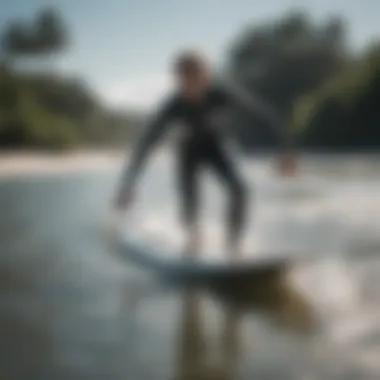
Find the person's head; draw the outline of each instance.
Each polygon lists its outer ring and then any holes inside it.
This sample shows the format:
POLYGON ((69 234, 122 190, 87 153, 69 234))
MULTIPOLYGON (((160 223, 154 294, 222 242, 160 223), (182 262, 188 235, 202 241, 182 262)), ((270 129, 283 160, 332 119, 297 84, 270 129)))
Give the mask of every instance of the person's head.
POLYGON ((201 97, 209 85, 210 75, 210 70, 208 60, 201 54, 194 50, 187 50, 177 56, 174 63, 174 72, 177 84, 180 90, 186 97, 193 98, 197 98, 201 97))

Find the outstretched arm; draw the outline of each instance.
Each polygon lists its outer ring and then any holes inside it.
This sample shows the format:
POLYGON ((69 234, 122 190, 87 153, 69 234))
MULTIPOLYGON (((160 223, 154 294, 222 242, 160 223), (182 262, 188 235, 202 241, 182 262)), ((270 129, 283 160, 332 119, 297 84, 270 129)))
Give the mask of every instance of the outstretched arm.
POLYGON ((170 122, 173 116, 174 110, 173 102, 169 101, 165 106, 161 108, 157 114, 149 124, 137 143, 137 145, 134 150, 130 161, 122 175, 120 190, 116 201, 119 206, 122 206, 126 203, 131 191, 135 185, 137 179, 140 174, 141 173, 150 153, 157 143, 167 130, 170 124, 170 122))
POLYGON ((286 175, 290 174, 294 174, 296 166, 294 151, 294 143, 290 133, 285 123, 281 119, 277 113, 267 105, 258 97, 249 93, 231 81, 229 81, 226 85, 227 96, 235 103, 245 108, 249 112, 259 116, 268 121, 269 125, 279 138, 282 150, 282 154, 279 163, 281 172, 286 175))
POLYGON ((268 122, 272 129, 278 137, 284 150, 288 151, 293 148, 293 144, 291 136, 286 126, 286 125, 275 111, 258 97, 250 93, 232 81, 228 81, 226 84, 226 91, 229 98, 236 104, 243 107, 245 109, 250 113, 260 117, 268 122))

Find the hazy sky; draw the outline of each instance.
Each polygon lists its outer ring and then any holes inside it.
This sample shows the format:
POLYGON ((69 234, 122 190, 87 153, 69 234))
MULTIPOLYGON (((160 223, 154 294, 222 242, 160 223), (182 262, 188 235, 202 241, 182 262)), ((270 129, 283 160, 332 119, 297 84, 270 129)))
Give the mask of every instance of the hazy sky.
POLYGON ((84 75, 87 81, 111 104, 120 105, 149 106, 169 86, 168 69, 169 59, 178 48, 190 45, 202 48, 215 60, 221 59, 224 49, 245 25, 276 17, 287 10, 298 9, 308 11, 318 21, 329 15, 342 15, 349 24, 350 39, 355 47, 360 47, 369 40, 380 35, 380 2, 376 0, 0 0, 0 27, 9 19, 30 17, 40 6, 54 5, 61 11, 71 31, 73 44, 68 52, 62 59, 61 66, 66 70, 84 75))

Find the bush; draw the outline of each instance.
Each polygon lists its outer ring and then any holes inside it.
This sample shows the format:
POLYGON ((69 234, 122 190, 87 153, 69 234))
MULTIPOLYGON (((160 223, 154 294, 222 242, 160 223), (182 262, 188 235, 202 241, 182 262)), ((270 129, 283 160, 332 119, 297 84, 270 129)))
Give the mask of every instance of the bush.
POLYGON ((380 113, 378 109, 378 100, 380 96, 380 55, 378 51, 370 50, 363 58, 354 62, 339 75, 326 83, 313 93, 300 99, 297 103, 293 115, 294 127, 300 137, 303 144, 310 147, 355 148, 369 148, 380 147, 380 113))
POLYGON ((47 110, 38 103, 34 94, 30 89, 27 84, 18 79, 14 74, 12 75, 3 71, 2 74, 3 85, 0 91, 0 110, 2 115, 0 133, 0 145, 4 147, 17 147, 21 148, 26 147, 61 149, 69 148, 78 144, 81 140, 80 134, 76 126, 67 118, 61 115, 57 115, 47 110))

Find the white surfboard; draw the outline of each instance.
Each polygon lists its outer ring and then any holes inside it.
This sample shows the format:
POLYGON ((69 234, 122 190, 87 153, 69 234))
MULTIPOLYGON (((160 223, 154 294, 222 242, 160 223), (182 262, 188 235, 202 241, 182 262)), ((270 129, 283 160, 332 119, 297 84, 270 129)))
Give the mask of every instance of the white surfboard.
POLYGON ((284 270, 297 260, 306 259, 300 255, 287 256, 273 255, 265 257, 249 258, 242 259, 232 262, 227 259, 223 260, 207 260, 196 258, 190 259, 191 255, 181 255, 178 253, 171 253, 150 245, 137 242, 127 238, 123 238, 118 241, 118 253, 132 263, 146 269, 154 271, 161 275, 174 278, 188 279, 192 278, 234 276, 250 274, 284 270))
POLYGON ((172 239, 164 234, 154 233, 153 235, 141 229, 138 223, 130 224, 116 223, 121 227, 116 235, 116 246, 118 256, 128 260, 134 264, 162 275, 183 278, 217 276, 232 276, 282 270, 297 263, 314 259, 319 259, 336 251, 336 249, 322 249, 314 244, 315 253, 307 252, 299 247, 286 247, 279 244, 268 247, 262 246, 246 248, 243 257, 235 261, 231 260, 228 253, 217 247, 207 244, 204 252, 193 254, 181 251, 181 244, 173 244, 172 239))

